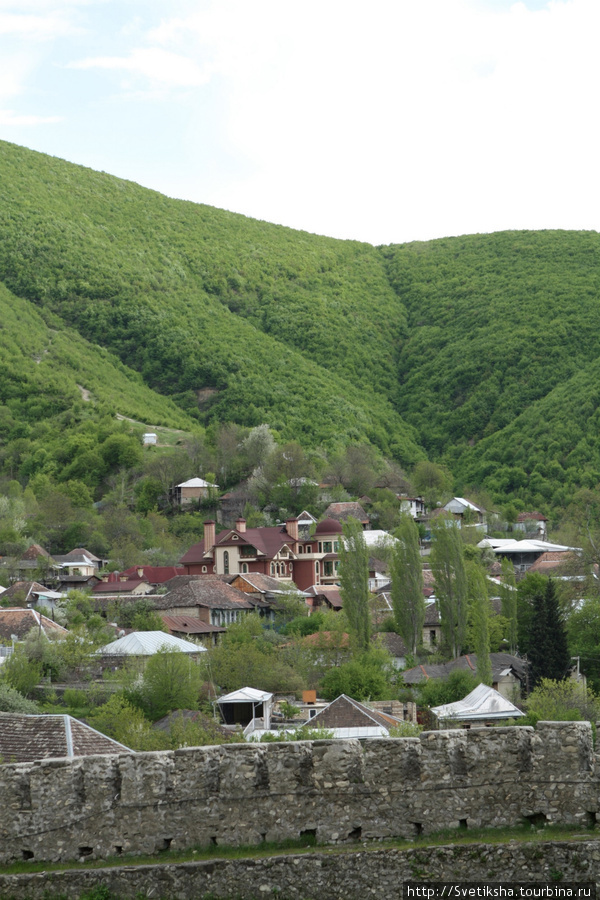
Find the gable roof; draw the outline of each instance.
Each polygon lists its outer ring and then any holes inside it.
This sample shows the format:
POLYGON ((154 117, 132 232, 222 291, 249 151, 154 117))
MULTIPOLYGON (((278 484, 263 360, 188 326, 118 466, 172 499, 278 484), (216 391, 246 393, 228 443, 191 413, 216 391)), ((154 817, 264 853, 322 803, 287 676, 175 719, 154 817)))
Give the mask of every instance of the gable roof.
POLYGON ((273 697, 272 693, 249 687, 247 686, 217 698, 217 703, 232 702, 251 702, 256 703, 265 702, 269 700, 273 697))
POLYGON ((91 589, 94 594, 108 593, 113 594, 125 593, 123 594, 131 593, 140 586, 145 584, 150 591, 151 586, 146 579, 137 578, 124 581, 99 582, 91 589))
POLYGON ((149 631, 147 632, 132 632, 119 639, 100 648, 96 653, 103 656, 150 656, 163 649, 175 650, 191 654, 207 652, 205 648, 200 645, 184 640, 162 631, 149 631))
MULTIPOLYGON (((248 545, 255 547, 257 551, 268 559, 275 557, 284 544, 295 543, 294 539, 288 534, 285 525, 265 527, 247 528, 243 533, 233 528, 223 530, 215 536, 215 546, 248 545)), ((181 565, 205 564, 212 556, 205 556, 205 543, 204 539, 191 546, 179 561, 181 565)))
MULTIPOLYGON (((16 607, 0 608, 0 638, 10 643, 14 634, 18 640, 23 640, 32 628, 41 628, 45 635, 66 636, 69 632, 56 622, 33 609, 16 607)), ((3 594, 4 599, 8 591, 3 594)))
POLYGON ((288 582, 277 579, 271 576, 260 573, 250 572, 252 573, 242 573, 236 576, 235 580, 241 579, 256 590, 256 592, 263 594, 273 593, 280 594, 295 593, 293 594, 303 595, 292 581, 288 582))
POLYGON ((17 581, 10 586, 4 593, 3 598, 5 600, 13 597, 17 597, 19 601, 25 602, 28 598, 35 599, 41 597, 52 599, 60 599, 63 595, 46 587, 40 583, 33 581, 17 581))
POLYGON ((177 487, 182 488, 218 488, 218 485, 207 481, 199 477, 195 477, 177 485, 177 487))
POLYGON ((388 731, 392 727, 399 724, 399 720, 389 715, 370 709, 354 699, 342 694, 309 720, 309 726, 328 729, 342 729, 371 728, 375 727, 388 731))
POLYGON ((110 754, 133 753, 130 749, 68 715, 27 715, 11 713, 0 713, 0 755, 5 763, 30 761, 54 758, 69 758, 102 754, 110 754))

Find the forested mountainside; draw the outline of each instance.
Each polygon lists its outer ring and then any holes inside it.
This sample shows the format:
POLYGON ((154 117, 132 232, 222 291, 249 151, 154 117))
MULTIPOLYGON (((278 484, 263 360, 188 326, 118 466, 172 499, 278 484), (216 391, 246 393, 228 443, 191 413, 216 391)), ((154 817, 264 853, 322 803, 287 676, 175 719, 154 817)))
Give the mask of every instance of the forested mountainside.
POLYGON ((87 417, 121 415, 196 432, 215 421, 253 427, 267 422, 281 441, 296 440, 306 448, 322 445, 330 452, 345 443, 367 441, 408 470, 425 457, 448 464, 459 492, 478 485, 503 501, 512 496, 543 507, 563 505, 577 489, 600 483, 597 416, 600 337, 600 236, 589 232, 509 232, 378 248, 294 231, 205 206, 170 199, 131 183, 12 145, 0 142, 0 401, 3 405, 0 452, 6 457, 10 442, 24 437, 19 423, 36 428, 59 412, 65 429, 74 408, 87 417))

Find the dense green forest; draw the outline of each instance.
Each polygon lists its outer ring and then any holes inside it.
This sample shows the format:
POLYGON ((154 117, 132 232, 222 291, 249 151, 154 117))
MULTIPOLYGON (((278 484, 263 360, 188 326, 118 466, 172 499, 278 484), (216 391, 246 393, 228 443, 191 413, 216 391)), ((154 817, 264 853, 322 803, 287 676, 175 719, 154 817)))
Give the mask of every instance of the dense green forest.
POLYGON ((208 442, 218 457, 218 429, 231 422, 240 443, 251 429, 267 423, 278 443, 298 442, 306 452, 333 459, 354 446, 368 446, 409 473, 424 458, 447 465, 457 494, 482 489, 496 502, 560 512, 580 488, 594 488, 600 480, 600 453, 597 443, 600 351, 600 236, 590 232, 510 232, 383 247, 310 235, 196 204, 172 200, 128 182, 6 143, 0 145, 0 476, 26 485, 39 472, 67 481, 66 472, 102 495, 109 475, 127 463, 100 449, 109 437, 125 436, 122 419, 180 430, 190 439, 208 442), (104 462, 95 484, 92 475, 94 454, 104 462))

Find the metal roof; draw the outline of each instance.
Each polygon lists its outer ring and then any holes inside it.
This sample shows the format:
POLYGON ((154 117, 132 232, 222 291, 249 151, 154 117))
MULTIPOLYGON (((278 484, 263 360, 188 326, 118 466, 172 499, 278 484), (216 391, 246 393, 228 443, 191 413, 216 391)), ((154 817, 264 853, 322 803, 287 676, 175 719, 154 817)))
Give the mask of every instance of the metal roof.
POLYGON ((100 648, 97 653, 104 656, 125 656, 129 655, 146 656, 151 655, 162 649, 170 649, 192 654, 207 652, 205 647, 182 639, 161 631, 149 631, 147 632, 133 632, 119 639, 100 648))
POLYGON ((462 700, 431 709, 438 719, 454 719, 460 721, 466 721, 513 718, 521 717, 525 714, 494 689, 484 684, 480 684, 462 700))
POLYGON ((274 694, 249 687, 245 687, 218 698, 217 703, 230 702, 266 702, 272 698, 274 694))

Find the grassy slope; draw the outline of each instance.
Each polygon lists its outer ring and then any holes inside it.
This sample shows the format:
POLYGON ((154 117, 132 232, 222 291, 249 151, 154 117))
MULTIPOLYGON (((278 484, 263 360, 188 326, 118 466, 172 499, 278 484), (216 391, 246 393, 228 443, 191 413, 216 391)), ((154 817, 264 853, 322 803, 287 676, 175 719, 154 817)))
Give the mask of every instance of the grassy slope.
POLYGON ((168 398, 160 396, 144 385, 139 375, 125 366, 109 351, 89 343, 76 332, 67 328, 59 318, 46 311, 40 312, 30 303, 12 294, 0 284, 0 402, 13 418, 36 422, 44 418, 51 418, 79 404, 138 419, 151 424, 186 430, 198 429, 198 423, 191 419, 168 398), (89 400, 83 401, 84 392, 89 392, 89 400))
POLYGON ((409 465, 422 456, 410 428, 404 424, 379 386, 392 385, 397 339, 404 327, 403 308, 387 283, 379 256, 373 248, 298 233, 193 204, 170 200, 138 186, 6 144, 0 144, 0 278, 15 294, 53 311, 91 340, 109 347, 142 375, 147 384, 176 398, 183 407, 195 410, 198 392, 214 389, 202 408, 203 419, 235 420, 250 427, 267 420, 284 437, 307 443, 333 443, 341 437, 368 439, 409 465))
POLYGON ((379 248, 306 234, 202 206, 168 199, 136 185, 0 142, 0 279, 15 295, 55 314, 90 341, 104 345, 140 374, 147 385, 174 398, 180 407, 203 422, 232 420, 251 426, 267 421, 285 439, 296 438, 306 445, 367 438, 408 466, 420 457, 419 442, 431 457, 446 459, 458 476, 458 485, 483 484, 500 498, 511 494, 541 505, 563 505, 565 492, 600 480, 600 457, 596 449, 600 336, 600 236, 589 232, 506 232, 379 248))

